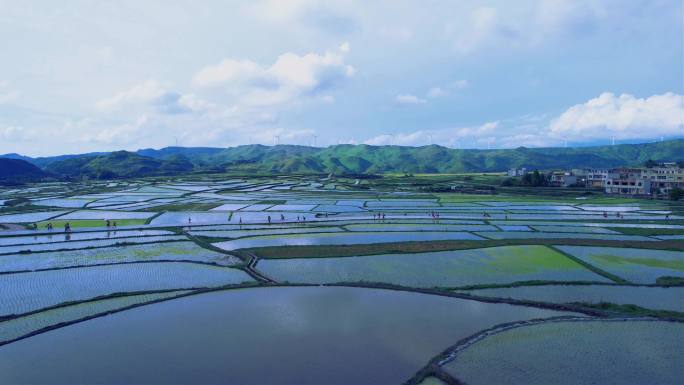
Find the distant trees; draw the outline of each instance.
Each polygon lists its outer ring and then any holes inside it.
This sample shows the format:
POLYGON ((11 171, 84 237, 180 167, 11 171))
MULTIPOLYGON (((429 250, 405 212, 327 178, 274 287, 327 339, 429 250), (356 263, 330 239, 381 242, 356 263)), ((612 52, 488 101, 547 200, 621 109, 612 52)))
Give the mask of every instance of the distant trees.
POLYGON ((659 163, 651 159, 647 159, 643 164, 643 166, 647 168, 651 168, 655 167, 659 165, 659 163))
POLYGON ((108 180, 117 178, 118 176, 116 173, 110 170, 101 170, 97 172, 97 179, 102 180, 108 180))
POLYGON ((531 173, 528 173, 523 176, 521 181, 524 186, 536 187, 548 185, 548 179, 545 174, 541 173, 537 170, 535 170, 531 173))
POLYGON ((30 199, 23 197, 18 197, 20 198, 11 199, 4 202, 4 205, 10 207, 20 206, 27 205, 31 203, 30 199))
POLYGON ((516 179, 509 177, 510 178, 506 178, 501 182, 501 186, 506 187, 510 187, 515 186, 518 184, 516 179))
POLYGON ((675 187, 670 190, 670 191, 668 195, 670 200, 675 201, 682 199, 683 196, 684 198, 684 190, 680 188, 676 187, 675 187))
POLYGON ((539 170, 534 170, 533 172, 524 174, 519 180, 515 178, 506 178, 501 182, 501 186, 509 187, 514 186, 537 187, 544 186, 548 186, 550 178, 545 174, 538 171, 539 170))

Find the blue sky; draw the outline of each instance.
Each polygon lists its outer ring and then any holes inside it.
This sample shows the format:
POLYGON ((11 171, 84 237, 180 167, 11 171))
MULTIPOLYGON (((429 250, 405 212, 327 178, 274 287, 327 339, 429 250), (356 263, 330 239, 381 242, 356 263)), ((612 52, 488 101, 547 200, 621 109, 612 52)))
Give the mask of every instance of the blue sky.
POLYGON ((237 1, 120 1, 112 2, 70 1, 57 5, 52 1, 0 1, 0 152, 46 155, 169 146, 230 146, 253 143, 317 144, 357 143, 412 145, 438 144, 458 148, 583 145, 658 140, 684 136, 684 11, 680 0, 414 1, 326 1, 304 0, 237 1))

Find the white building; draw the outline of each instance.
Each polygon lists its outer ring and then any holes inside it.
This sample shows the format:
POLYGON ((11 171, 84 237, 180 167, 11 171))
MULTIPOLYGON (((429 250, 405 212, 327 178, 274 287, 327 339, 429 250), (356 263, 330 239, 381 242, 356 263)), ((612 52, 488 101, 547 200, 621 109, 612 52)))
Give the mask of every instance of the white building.
POLYGON ((642 178, 642 168, 617 168, 615 169, 608 170, 608 173, 605 184, 605 192, 610 194, 629 195, 651 195, 651 181, 647 179, 642 178))
POLYGON ((512 168, 508 170, 507 176, 510 177, 522 176, 526 174, 527 173, 527 169, 525 168, 515 169, 517 168, 512 168))
POLYGON ((608 177, 609 169, 597 169, 591 168, 589 169, 585 169, 583 170, 585 177, 587 187, 604 188, 606 181, 608 177))
POLYGON ((667 194, 675 187, 684 188, 684 170, 674 163, 666 163, 660 166, 642 169, 641 175, 641 179, 650 181, 654 193, 667 194))

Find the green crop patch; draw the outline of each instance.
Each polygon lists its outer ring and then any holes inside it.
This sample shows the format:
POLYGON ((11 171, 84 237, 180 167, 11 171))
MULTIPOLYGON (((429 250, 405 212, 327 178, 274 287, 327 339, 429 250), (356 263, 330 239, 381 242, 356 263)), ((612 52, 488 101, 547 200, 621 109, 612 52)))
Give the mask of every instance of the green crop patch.
MULTIPOLYGON (((106 228, 106 220, 51 220, 49 221, 43 221, 37 223, 39 229, 45 229, 50 222, 55 229, 63 229, 67 222, 73 228, 106 228)), ((120 219, 111 221, 116 223, 117 227, 143 225, 146 223, 146 219, 120 219)))
POLYGON ((684 277, 684 252, 680 251, 660 250, 626 248, 606 247, 558 246, 557 248, 590 264, 617 276, 635 283, 654 284, 658 278, 666 276, 684 277))
POLYGON ((454 251, 410 254, 388 254, 358 257, 328 258, 280 259, 261 260, 256 267, 268 276, 278 281, 304 283, 370 282, 389 283, 417 287, 454 287, 478 284, 496 284, 530 280, 579 281, 610 282, 606 278, 594 273, 562 254, 548 247, 531 245, 533 246, 510 246, 454 251))

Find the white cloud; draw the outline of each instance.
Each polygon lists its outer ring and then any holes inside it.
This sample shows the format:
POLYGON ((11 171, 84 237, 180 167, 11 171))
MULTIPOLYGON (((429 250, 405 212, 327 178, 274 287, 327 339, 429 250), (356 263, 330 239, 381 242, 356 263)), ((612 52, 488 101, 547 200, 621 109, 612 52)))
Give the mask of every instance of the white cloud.
POLYGON ((7 126, 3 127, 0 127, 0 139, 7 142, 20 141, 31 139, 32 136, 30 131, 25 129, 23 126, 7 126))
POLYGON ((400 27, 386 27, 380 28, 379 32, 380 36, 393 40, 401 42, 406 42, 413 38, 414 32, 410 29, 404 26, 400 27))
POLYGON ((137 107, 144 110, 152 106, 158 112, 166 114, 172 114, 207 111, 217 107, 215 105, 199 98, 193 94, 185 94, 175 91, 171 91, 167 89, 154 80, 148 80, 111 97, 103 99, 97 102, 96 106, 99 110, 107 112, 118 111, 125 107, 137 107))
POLYGON ((494 143, 496 143, 497 147, 504 148, 511 148, 523 146, 526 147, 545 147, 557 145, 561 142, 541 133, 517 133, 513 132, 502 136, 495 138, 494 143))
POLYGON ((450 93, 442 88, 442 87, 437 86, 430 88, 430 89, 427 94, 427 96, 431 98, 435 98, 439 97, 446 96, 450 93))
POLYGON ((216 65, 206 67, 197 72, 193 78, 193 84, 198 87, 211 87, 233 82, 247 82, 251 79, 252 81, 260 76, 263 76, 263 69, 255 62, 248 60, 225 59, 220 63, 216 65))
POLYGON ((607 1, 601 2, 585 0, 544 0, 532 2, 523 2, 518 6, 509 7, 505 3, 500 5, 473 8, 460 20, 447 22, 444 27, 445 38, 450 41, 454 49, 463 55, 495 48, 530 48, 566 36, 577 36, 594 32, 607 17, 620 18, 615 12, 635 13, 638 4, 626 5, 625 9, 607 1))
POLYGON ((448 23, 445 27, 445 35, 450 39, 455 50, 460 53, 467 54, 492 43, 496 39, 503 37, 514 35, 513 27, 500 18, 498 9, 491 7, 480 7, 472 10, 465 21, 456 24, 452 23, 448 23))
POLYGON ((99 101, 95 104, 99 109, 108 111, 115 110, 126 104, 133 103, 147 103, 155 101, 164 95, 166 91, 156 80, 148 80, 138 85, 136 85, 111 97, 99 101))
POLYGON ((584 103, 573 106, 551 121, 549 128, 551 135, 561 138, 573 140, 583 140, 606 139, 614 136, 619 139, 644 139, 662 136, 684 135, 684 96, 669 92, 661 95, 655 95, 645 98, 638 98, 629 94, 617 95, 607 92, 584 103))
POLYGON ((573 106, 554 118, 544 115, 526 115, 502 121, 492 121, 481 125, 427 130, 419 130, 411 132, 378 135, 365 140, 365 144, 380 145, 391 144, 411 146, 427 145, 431 143, 456 148, 470 147, 479 148, 545 147, 589 143, 604 142, 614 137, 618 140, 650 140, 662 137, 684 137, 684 96, 673 93, 668 93, 642 98, 627 94, 617 95, 610 93, 604 93, 584 103, 573 106))
POLYGON ((132 143, 144 143, 143 139, 148 133, 145 127, 149 120, 148 115, 142 115, 134 121, 110 127, 86 130, 86 133, 77 137, 78 142, 93 144, 101 144, 121 146, 126 146, 132 143))
POLYGON ((246 9, 248 14, 255 18, 271 22, 276 22, 283 23, 296 21, 308 6, 309 7, 313 5, 315 1, 309 0, 264 0, 262 1, 256 1, 250 4, 246 9))
POLYGON ((345 63, 345 55, 351 50, 348 42, 341 44, 338 50, 326 52, 322 54, 311 53, 304 55, 300 55, 288 52, 280 55, 272 65, 264 66, 248 60, 242 60, 226 59, 217 65, 205 67, 196 73, 193 79, 193 83, 196 87, 203 88, 220 87, 229 88, 240 95, 238 98, 240 103, 249 106, 262 106, 283 104, 318 94, 331 88, 354 75, 355 70, 352 66, 345 63))
POLYGON ((409 146, 419 146, 426 145, 431 143, 449 147, 460 147, 464 141, 476 141, 479 139, 489 139, 497 130, 499 126, 499 121, 493 121, 477 126, 458 127, 429 130, 420 130, 408 133, 384 134, 367 139, 363 143, 371 145, 385 145, 389 144, 409 146))
POLYGON ((594 3, 581 0, 546 0, 539 3, 534 21, 539 29, 547 35, 551 33, 560 34, 570 33, 575 34, 591 30, 602 16, 605 10, 601 8, 599 3, 594 3))
POLYGON ((10 91, 6 92, 0 93, 0 104, 5 104, 11 102, 12 102, 18 99, 20 95, 18 91, 10 91))
POLYGON ((315 0, 255 0, 245 7, 245 14, 249 17, 274 26, 291 28, 302 27, 316 33, 323 32, 339 35, 351 32, 357 28, 355 19, 351 17, 348 13, 341 10, 340 4, 334 4, 330 2, 315 0))
POLYGON ((84 126, 76 121, 65 124, 64 129, 72 134, 70 140, 84 148, 99 148, 103 147, 133 149, 143 147, 156 147, 173 144, 176 137, 182 146, 205 145, 228 146, 250 143, 272 144, 274 136, 280 136, 280 143, 310 143, 314 131, 304 128, 290 129, 278 127, 278 112, 284 107, 307 100, 329 103, 335 103, 335 97, 328 93, 336 84, 353 76, 355 69, 345 62, 345 56, 350 50, 350 44, 344 42, 336 50, 319 54, 313 53, 302 55, 287 53, 281 55, 270 65, 265 66, 249 60, 227 59, 216 65, 207 67, 197 72, 193 79, 196 93, 186 93, 173 90, 152 79, 97 102, 98 110, 105 112, 117 112, 117 114, 97 115, 84 126))
POLYGON ((20 94, 18 91, 9 89, 9 82, 7 81, 0 80, 0 104, 5 104, 17 100, 20 94))
POLYGON ((410 94, 400 94, 395 97, 395 101, 400 104, 407 105, 423 104, 427 103, 427 101, 414 95, 410 94))
POLYGON ((446 96, 450 94, 454 90, 468 88, 469 84, 468 80, 463 79, 441 86, 435 86, 429 89, 426 95, 431 98, 436 98, 446 96))
POLYGON ((468 80, 462 79, 460 80, 458 80, 450 85, 454 88, 459 89, 467 88, 470 84, 468 80))

